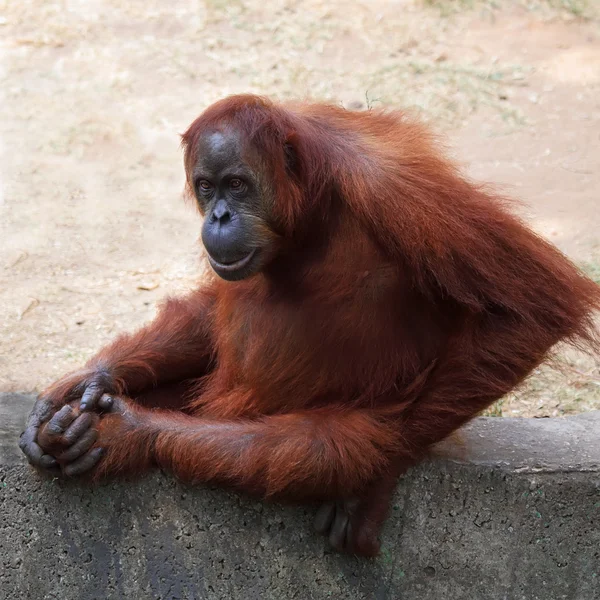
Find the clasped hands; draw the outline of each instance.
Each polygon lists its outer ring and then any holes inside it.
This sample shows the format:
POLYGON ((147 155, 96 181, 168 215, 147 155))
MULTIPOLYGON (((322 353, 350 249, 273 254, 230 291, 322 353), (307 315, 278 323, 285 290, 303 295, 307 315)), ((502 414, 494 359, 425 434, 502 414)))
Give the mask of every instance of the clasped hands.
POLYGON ((116 387, 110 377, 104 372, 96 372, 90 375, 77 378, 70 376, 52 387, 36 401, 19 441, 19 446, 31 464, 40 470, 51 474, 72 477, 91 473, 99 463, 107 450, 112 436, 106 435, 106 428, 101 427, 101 423, 109 415, 112 422, 122 420, 129 412, 127 402, 114 394, 116 387), (73 385, 69 384, 68 379, 73 379, 73 385))

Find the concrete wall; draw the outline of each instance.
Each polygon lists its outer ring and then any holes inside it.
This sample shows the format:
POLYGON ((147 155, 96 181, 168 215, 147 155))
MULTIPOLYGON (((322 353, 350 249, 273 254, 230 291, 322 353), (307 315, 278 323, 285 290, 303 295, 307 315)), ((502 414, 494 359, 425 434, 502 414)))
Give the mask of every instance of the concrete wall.
POLYGON ((487 600, 591 600, 600 599, 600 412, 561 420, 479 419, 463 432, 464 446, 445 445, 449 459, 432 462, 412 471, 399 485, 385 533, 381 558, 368 560, 334 554, 310 529, 314 509, 265 505, 223 491, 180 484, 158 473, 136 483, 113 483, 89 490, 63 481, 45 481, 24 465, 15 442, 33 398, 16 394, 0 395, 0 599, 229 599, 233 600, 274 599, 487 600))

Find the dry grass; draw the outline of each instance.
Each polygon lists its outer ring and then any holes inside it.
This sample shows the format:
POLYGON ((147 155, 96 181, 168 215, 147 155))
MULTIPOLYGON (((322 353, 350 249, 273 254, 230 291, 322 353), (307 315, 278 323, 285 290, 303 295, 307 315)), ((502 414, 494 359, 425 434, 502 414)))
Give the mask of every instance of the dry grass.
MULTIPOLYGON (((596 0, 518 0, 519 4, 530 11, 537 12, 552 17, 556 14, 569 15, 579 18, 590 19, 596 18, 600 13, 600 8, 596 0)), ((441 15, 446 17, 469 10, 499 10, 507 3, 503 0, 422 0, 424 6, 437 9, 441 15)))

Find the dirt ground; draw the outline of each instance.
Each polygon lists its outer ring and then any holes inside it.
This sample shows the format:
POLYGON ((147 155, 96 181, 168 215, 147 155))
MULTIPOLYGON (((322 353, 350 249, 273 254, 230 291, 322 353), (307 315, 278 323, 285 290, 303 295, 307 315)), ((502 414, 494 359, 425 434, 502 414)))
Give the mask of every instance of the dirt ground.
MULTIPOLYGON (((527 204, 523 210, 532 225, 600 280, 600 20, 596 0, 435 1, 193 0, 0 0, 0 390, 38 390, 66 371, 77 367, 119 331, 134 329, 152 317, 160 298, 187 290, 202 276, 197 245, 200 223, 194 211, 182 201, 183 173, 178 135, 205 106, 228 93, 252 91, 280 98, 303 97, 332 100, 354 109, 381 105, 410 107, 446 134, 453 154, 474 178, 495 182, 527 204)), ((543 368, 519 391, 494 407, 493 414, 549 416, 600 408, 600 363, 574 353, 561 353, 560 370, 543 368)))

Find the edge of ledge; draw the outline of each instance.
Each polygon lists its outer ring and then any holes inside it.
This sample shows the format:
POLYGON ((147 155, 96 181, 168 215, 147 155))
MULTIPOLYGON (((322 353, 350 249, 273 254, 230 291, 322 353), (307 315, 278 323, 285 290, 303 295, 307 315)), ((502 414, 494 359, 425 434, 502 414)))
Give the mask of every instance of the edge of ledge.
MULTIPOLYGON (((550 418, 481 417, 475 419, 450 438, 435 447, 434 458, 466 464, 504 469, 516 472, 600 472, 600 411, 592 411, 568 417, 550 418)), ((36 396, 30 393, 10 392, 0 394, 0 466, 14 466, 26 463, 17 445, 17 441, 36 396)))
POLYGON ((600 411, 591 411, 568 417, 547 418, 489 417, 479 417, 461 429, 456 436, 437 445, 435 454, 451 461, 482 466, 497 467, 518 472, 554 472, 587 471, 596 472, 600 471, 600 411))

